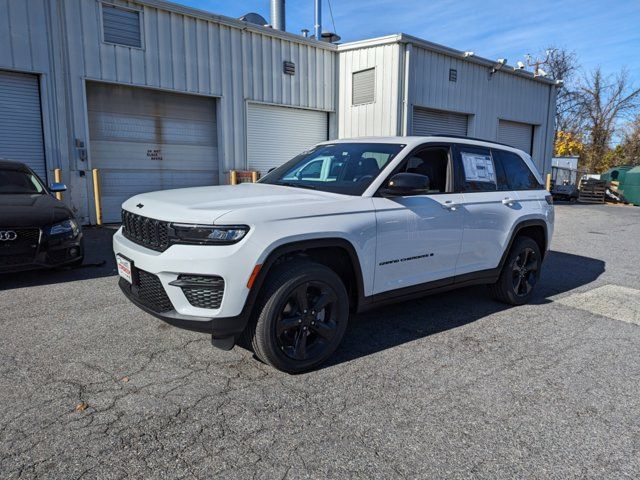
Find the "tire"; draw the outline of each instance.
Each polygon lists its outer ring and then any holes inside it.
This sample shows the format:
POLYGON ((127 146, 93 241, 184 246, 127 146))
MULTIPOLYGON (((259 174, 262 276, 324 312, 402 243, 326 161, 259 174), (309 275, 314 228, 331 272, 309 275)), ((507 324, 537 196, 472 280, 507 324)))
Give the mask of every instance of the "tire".
POLYGON ((526 236, 521 236, 516 238, 510 250, 497 282, 490 286, 491 293, 496 300, 513 305, 522 305, 529 302, 533 294, 533 290, 539 279, 542 259, 540 249, 536 241, 526 236))
POLYGON ((251 322, 244 333, 243 344, 249 344, 259 359, 279 370, 290 373, 300 373, 314 368, 322 363, 335 352, 343 337, 347 326, 349 314, 349 298, 345 287, 339 276, 326 266, 307 260, 292 260, 277 266, 268 276, 256 303, 251 322))

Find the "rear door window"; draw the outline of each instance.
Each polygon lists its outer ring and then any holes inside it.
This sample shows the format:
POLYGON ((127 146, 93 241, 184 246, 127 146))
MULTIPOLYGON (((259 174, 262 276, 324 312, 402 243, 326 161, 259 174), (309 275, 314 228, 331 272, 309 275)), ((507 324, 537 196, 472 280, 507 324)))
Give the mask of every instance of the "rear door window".
POLYGON ((500 171, 502 177, 499 183, 507 184, 509 190, 533 190, 543 188, 533 173, 522 158, 515 153, 503 150, 494 149, 493 152, 497 162, 498 171, 500 171))
POLYGON ((462 187, 462 192, 484 192, 497 190, 497 173, 493 157, 490 149, 483 147, 479 147, 468 145, 458 145, 458 151, 457 156, 460 167, 458 177, 459 183, 462 187))

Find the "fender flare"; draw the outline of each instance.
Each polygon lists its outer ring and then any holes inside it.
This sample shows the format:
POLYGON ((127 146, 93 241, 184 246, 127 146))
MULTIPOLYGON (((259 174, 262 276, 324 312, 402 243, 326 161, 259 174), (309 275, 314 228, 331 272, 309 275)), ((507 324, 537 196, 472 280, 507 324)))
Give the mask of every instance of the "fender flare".
POLYGON ((548 244, 548 227, 546 222, 541 219, 527 219, 529 220, 524 220, 516 224, 513 229, 507 247, 503 253, 499 264, 497 268, 499 273, 502 270, 512 246, 520 231, 528 227, 542 227, 544 234, 545 248, 541 253, 543 261, 546 253, 546 247, 548 244))
POLYGON ((351 242, 343 238, 337 237, 329 237, 305 240, 295 240, 291 242, 280 245, 270 251, 265 259, 253 284, 246 300, 244 309, 249 315, 253 308, 255 303, 264 283, 270 272, 278 260, 287 255, 296 252, 303 252, 310 249, 325 248, 340 248, 346 251, 353 265, 353 272, 356 283, 356 301, 361 304, 364 294, 364 283, 361 265, 356 249, 351 242))

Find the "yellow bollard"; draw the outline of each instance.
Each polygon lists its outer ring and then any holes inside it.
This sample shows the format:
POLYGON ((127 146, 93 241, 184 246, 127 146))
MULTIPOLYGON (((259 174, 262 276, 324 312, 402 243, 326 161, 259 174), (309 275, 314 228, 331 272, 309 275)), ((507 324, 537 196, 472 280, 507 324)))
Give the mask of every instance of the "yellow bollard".
POLYGON ((551 179, 552 177, 550 173, 546 175, 546 190, 549 191, 551 190, 551 179))
POLYGON ((259 172, 257 171, 252 171, 251 174, 251 179, 252 183, 256 183, 258 181, 259 177, 259 172))
POLYGON ((236 185, 237 183, 237 171, 235 170, 230 170, 229 174, 230 176, 230 184, 232 185, 236 185))
MULTIPOLYGON (((57 183, 62 183, 61 174, 61 170, 60 168, 56 168, 55 170, 54 168, 54 181, 57 183)), ((62 192, 57 192, 56 191, 55 196, 58 200, 62 200, 63 199, 62 194, 62 192)))
POLYGON ((94 198, 96 214, 96 221, 97 225, 102 225, 101 199, 100 187, 99 176, 99 169, 92 169, 93 182, 94 198))

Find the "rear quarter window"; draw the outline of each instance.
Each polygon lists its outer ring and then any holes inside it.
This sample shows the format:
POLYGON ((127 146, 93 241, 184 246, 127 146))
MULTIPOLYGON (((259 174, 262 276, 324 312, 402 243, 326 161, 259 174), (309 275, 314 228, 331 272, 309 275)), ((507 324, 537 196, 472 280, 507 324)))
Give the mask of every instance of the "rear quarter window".
POLYGON ((492 150, 493 155, 498 164, 496 167, 498 171, 498 189, 502 191, 506 187, 511 190, 531 190, 542 189, 543 187, 538 181, 536 177, 521 157, 515 153, 502 150, 492 150))

